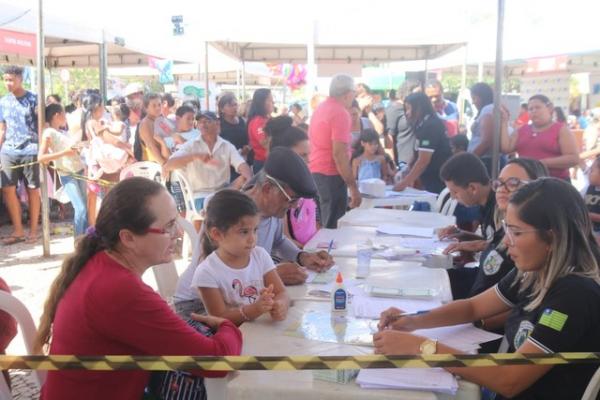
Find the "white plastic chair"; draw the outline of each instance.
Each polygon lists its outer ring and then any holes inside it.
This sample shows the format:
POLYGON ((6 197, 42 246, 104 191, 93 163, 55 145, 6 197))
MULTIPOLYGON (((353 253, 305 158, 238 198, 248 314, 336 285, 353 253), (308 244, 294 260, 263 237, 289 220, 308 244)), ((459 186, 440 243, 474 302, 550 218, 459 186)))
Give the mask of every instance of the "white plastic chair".
MULTIPOLYGON (((23 336, 27 352, 30 355, 34 354, 34 344, 37 333, 37 329, 31 316, 25 305, 15 297, 8 293, 0 290, 0 310, 4 311, 14 317, 20 329, 20 331, 23 336)), ((33 376, 35 382, 40 390, 46 378, 46 371, 35 370, 33 376)), ((0 385, 0 398, 5 399, 11 399, 12 397, 9 390, 7 395, 3 390, 8 390, 8 387, 3 377, 0 378, 4 385, 0 385)))
POLYGON ((192 191, 191 186, 184 173, 180 170, 176 170, 171 173, 171 179, 179 183, 184 197, 186 208, 186 218, 188 221, 199 220, 203 219, 202 210, 197 210, 195 205, 194 196, 192 191))
MULTIPOLYGON (((191 223, 196 220, 203 220, 202 210, 197 210, 196 207, 192 190, 190 184, 182 170, 176 170, 171 173, 171 180, 174 181, 179 182, 186 206, 186 220, 191 223)), ((189 235, 185 235, 183 240, 182 249, 182 256, 186 257, 189 253, 190 248, 193 248, 195 242, 193 237, 189 235), (192 244, 190 244, 190 240, 192 240, 192 244)))
POLYGON ((594 374, 591 379, 581 399, 582 400, 596 400, 600 391, 600 366, 594 374))
POLYGON ((160 183, 164 183, 164 180, 162 176, 162 171, 161 167, 158 163, 149 161, 141 161, 129 165, 122 169, 119 176, 120 181, 130 177, 143 177, 160 183))
POLYGON ((436 204, 436 211, 441 214, 446 216, 450 216, 454 215, 454 212, 458 204, 456 200, 451 198, 450 192, 448 188, 444 188, 438 196, 436 204))

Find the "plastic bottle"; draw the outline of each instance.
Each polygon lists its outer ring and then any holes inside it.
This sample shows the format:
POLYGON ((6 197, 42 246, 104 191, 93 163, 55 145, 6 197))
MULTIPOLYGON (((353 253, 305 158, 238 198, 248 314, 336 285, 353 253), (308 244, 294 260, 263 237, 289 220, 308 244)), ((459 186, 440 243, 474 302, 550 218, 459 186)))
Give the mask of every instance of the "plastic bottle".
POLYGON ((357 265, 356 278, 364 279, 368 277, 370 270, 370 266, 373 249, 373 244, 371 240, 365 239, 357 244, 357 265))
POLYGON ((347 310, 347 304, 348 294, 343 283, 343 279, 341 274, 339 271, 337 274, 335 285, 332 292, 332 314, 337 316, 341 316, 346 314, 347 310))

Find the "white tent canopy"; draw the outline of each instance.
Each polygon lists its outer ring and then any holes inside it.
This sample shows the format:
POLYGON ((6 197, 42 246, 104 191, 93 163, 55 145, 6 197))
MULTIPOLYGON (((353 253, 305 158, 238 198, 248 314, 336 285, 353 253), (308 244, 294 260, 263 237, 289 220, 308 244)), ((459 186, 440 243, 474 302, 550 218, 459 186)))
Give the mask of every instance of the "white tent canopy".
MULTIPOLYGON (((147 55, 117 44, 121 39, 116 37, 97 27, 83 24, 83 19, 75 22, 69 19, 48 12, 44 14, 45 30, 45 50, 46 66, 51 68, 99 66, 99 44, 104 42, 107 46, 108 60, 109 65, 147 65, 147 55)), ((0 7, 4 19, 0 22, 0 29, 32 34, 36 33, 35 9, 24 4, 16 5, 0 1, 0 7)), ((2 62, 35 65, 35 57, 12 52, 14 53, 0 53, 2 62)))

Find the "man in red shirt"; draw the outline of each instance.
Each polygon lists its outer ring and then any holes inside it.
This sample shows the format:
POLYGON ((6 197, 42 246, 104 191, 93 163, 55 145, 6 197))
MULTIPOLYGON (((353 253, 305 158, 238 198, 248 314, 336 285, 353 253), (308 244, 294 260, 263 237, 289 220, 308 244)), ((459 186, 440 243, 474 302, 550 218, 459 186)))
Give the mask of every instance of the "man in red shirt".
POLYGON ((349 206, 352 208, 360 206, 361 196, 351 170, 350 163, 351 121, 349 110, 356 95, 353 78, 344 74, 338 74, 332 78, 328 98, 317 107, 310 122, 309 135, 311 149, 309 166, 318 190, 321 210, 321 219, 323 227, 333 229, 337 228, 337 222, 344 214, 348 205, 348 189, 351 197, 349 206))

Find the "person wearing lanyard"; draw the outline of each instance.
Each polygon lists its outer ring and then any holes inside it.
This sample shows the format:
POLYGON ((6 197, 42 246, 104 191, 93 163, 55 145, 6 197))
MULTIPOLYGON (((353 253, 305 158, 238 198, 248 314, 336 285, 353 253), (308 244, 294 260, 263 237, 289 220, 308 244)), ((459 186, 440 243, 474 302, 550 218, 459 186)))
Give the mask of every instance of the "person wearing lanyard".
MULTIPOLYGON (((495 286, 472 298, 452 302, 421 315, 402 317, 400 310, 392 308, 383 312, 379 323, 380 331, 374 335, 375 352, 380 354, 461 353, 456 349, 408 332, 418 329, 452 325, 484 319, 505 312, 510 312, 505 325, 506 338, 509 345, 508 352, 527 353, 539 353, 600 351, 600 249, 594 238, 585 205, 576 189, 562 180, 551 178, 542 178, 521 187, 510 199, 503 224, 505 235, 503 241, 516 267, 495 286)), ((497 393, 497 398, 510 397, 520 399, 581 398, 598 365, 591 364, 571 365, 515 365, 480 368, 447 368, 447 370, 497 393)))
POLYGON ((413 93, 406 98, 404 104, 406 118, 413 128, 416 137, 415 150, 415 159, 407 175, 394 185, 394 190, 401 191, 408 187, 414 187, 415 183, 419 180, 423 189, 437 194, 445 187, 439 176, 440 168, 445 161, 450 158, 452 154, 445 126, 434 110, 428 97, 423 93, 413 93))

